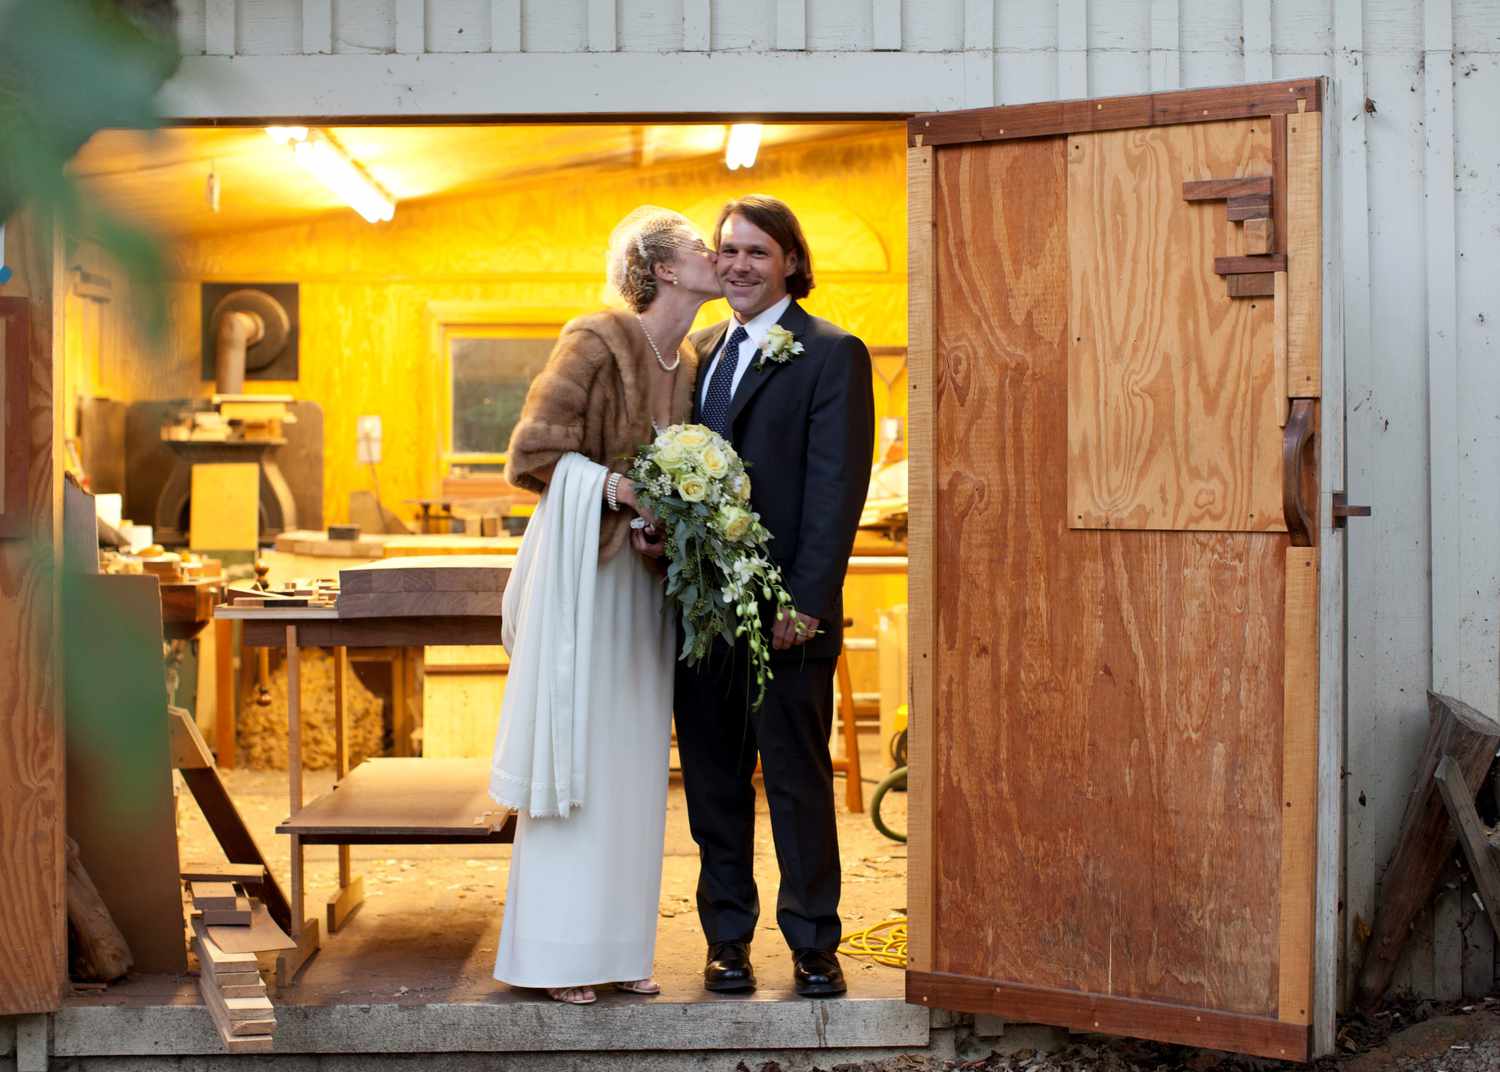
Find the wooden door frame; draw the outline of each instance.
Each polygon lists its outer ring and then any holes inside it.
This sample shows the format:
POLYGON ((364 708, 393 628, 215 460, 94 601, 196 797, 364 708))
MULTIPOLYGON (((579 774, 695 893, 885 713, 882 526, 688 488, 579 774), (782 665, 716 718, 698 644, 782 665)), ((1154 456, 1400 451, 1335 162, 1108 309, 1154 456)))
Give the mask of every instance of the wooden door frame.
POLYGON ((1344 367, 1337 183, 1338 135, 1333 83, 1326 78, 916 115, 908 124, 909 296, 910 590, 909 660, 911 689, 908 911, 910 926, 907 1001, 942 1008, 946 999, 970 1009, 1003 1002, 1005 1014, 1090 1031, 1139 1035, 1144 1013, 1153 1020, 1153 1038, 1215 1041, 1224 1048, 1272 1054, 1289 1050, 1304 1058, 1333 1052, 1335 1014, 1342 1003, 1340 902, 1343 883, 1343 765, 1345 730, 1345 545, 1342 527, 1334 527, 1333 496, 1345 487, 1344 367), (1279 116, 1306 111, 1322 114, 1321 393, 1319 439, 1319 668, 1313 1004, 1309 1029, 1228 1013, 1209 1014, 1164 1003, 1005 984, 984 986, 933 972, 934 831, 932 772, 935 632, 936 371, 934 158, 938 147, 1177 124, 1279 116))

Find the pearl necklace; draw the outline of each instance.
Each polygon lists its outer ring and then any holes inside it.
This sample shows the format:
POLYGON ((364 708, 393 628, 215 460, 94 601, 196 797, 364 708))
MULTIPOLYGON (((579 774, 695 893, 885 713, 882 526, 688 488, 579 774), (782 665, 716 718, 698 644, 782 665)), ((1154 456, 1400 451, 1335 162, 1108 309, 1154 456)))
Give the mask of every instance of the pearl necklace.
POLYGON ((651 334, 645 325, 643 320, 639 314, 634 314, 653 351, 657 362, 663 371, 670 372, 675 371, 681 364, 681 353, 676 354, 676 360, 672 365, 668 365, 663 358, 660 351, 651 334))

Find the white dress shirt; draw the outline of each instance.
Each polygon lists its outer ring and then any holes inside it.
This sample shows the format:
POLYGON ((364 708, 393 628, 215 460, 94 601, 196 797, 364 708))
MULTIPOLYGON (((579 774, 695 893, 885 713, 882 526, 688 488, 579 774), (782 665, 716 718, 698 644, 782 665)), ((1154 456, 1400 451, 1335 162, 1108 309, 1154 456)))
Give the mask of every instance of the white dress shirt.
MULTIPOLYGON (((736 356, 737 364, 731 386, 731 400, 736 394, 741 381, 751 363, 751 359, 764 343, 771 328, 776 325, 791 303, 792 297, 786 296, 742 325, 749 337, 739 345, 739 352, 736 356)), ((738 321, 732 320, 725 334, 725 343, 710 362, 701 379, 700 406, 706 401, 708 387, 719 360, 723 358, 729 336, 731 336, 738 321)))

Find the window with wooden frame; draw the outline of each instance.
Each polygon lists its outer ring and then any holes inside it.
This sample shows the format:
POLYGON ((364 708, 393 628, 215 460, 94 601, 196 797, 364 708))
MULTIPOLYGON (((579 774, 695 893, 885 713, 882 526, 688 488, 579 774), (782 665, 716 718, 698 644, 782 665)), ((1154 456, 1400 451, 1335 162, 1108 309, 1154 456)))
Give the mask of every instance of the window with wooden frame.
POLYGON ((442 436, 441 467, 443 474, 498 474, 507 459, 506 449, 531 381, 542 370, 568 314, 551 311, 523 311, 469 303, 435 306, 431 309, 435 343, 441 358, 442 376, 438 427, 442 436))

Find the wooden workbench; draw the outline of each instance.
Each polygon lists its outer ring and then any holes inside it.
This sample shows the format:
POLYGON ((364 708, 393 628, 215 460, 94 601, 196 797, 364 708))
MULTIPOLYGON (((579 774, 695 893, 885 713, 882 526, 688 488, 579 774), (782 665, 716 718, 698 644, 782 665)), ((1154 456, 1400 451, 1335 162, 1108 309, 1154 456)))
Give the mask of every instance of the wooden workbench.
POLYGON ((337 844, 339 888, 326 905, 326 927, 335 932, 363 900, 363 880, 351 873, 350 844, 407 844, 508 842, 515 828, 502 809, 487 802, 489 760, 372 759, 350 772, 347 745, 349 648, 421 647, 429 644, 494 645, 500 641, 500 620, 496 615, 371 617, 347 618, 330 608, 239 608, 221 605, 214 614, 221 621, 241 620, 245 645, 285 649, 288 681, 288 738, 289 816, 277 829, 290 838, 290 890, 292 935, 298 946, 277 958, 277 982, 286 987, 320 944, 320 919, 307 917, 304 905, 304 845, 337 844), (305 646, 332 648, 335 660, 335 755, 338 780, 333 791, 313 801, 304 802, 301 760, 299 652, 305 646))

